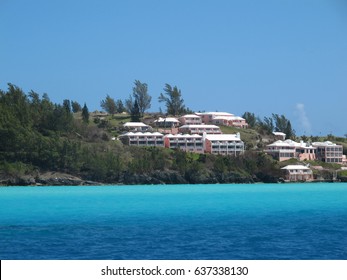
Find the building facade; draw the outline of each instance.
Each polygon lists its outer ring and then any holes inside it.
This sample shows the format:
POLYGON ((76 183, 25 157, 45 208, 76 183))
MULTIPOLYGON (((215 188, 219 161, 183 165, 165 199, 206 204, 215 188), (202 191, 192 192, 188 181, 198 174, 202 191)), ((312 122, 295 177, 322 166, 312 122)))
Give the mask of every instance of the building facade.
POLYGON ((248 125, 245 119, 241 117, 237 116, 233 116, 229 117, 225 116, 218 116, 212 119, 212 123, 218 125, 231 126, 241 128, 247 128, 248 126, 248 125))
POLYGON ((238 133, 236 134, 204 134, 204 149, 206 153, 215 154, 228 155, 232 155, 236 156, 243 153, 244 151, 244 143, 240 138, 240 134, 238 133))
POLYGON ((313 146, 317 148, 317 158, 322 161, 325 162, 330 163, 334 163, 343 164, 343 146, 341 145, 336 144, 329 141, 325 141, 327 142, 316 142, 312 143, 313 146))
POLYGON ((200 153, 204 153, 203 142, 203 137, 200 135, 195 134, 191 135, 187 134, 177 134, 175 135, 169 134, 164 136, 164 144, 166 148, 176 149, 180 149, 184 151, 191 152, 200 153))
POLYGON ((180 127, 179 126, 178 132, 184 134, 197 134, 201 135, 205 133, 210 134, 220 134, 222 133, 219 127, 215 125, 184 125, 180 127))
POLYGON ((123 144, 133 146, 149 146, 147 147, 153 146, 160 147, 164 147, 164 143, 163 134, 156 132, 152 133, 148 132, 129 132, 119 136, 119 139, 123 144))
POLYGON ((205 112, 201 113, 196 113, 196 115, 200 116, 202 120, 203 123, 207 124, 211 124, 214 118, 219 117, 233 117, 234 115, 230 113, 224 112, 205 112))
POLYGON ((160 118, 154 121, 154 125, 158 127, 167 128, 178 127, 180 125, 180 121, 177 119, 172 117, 168 117, 166 118, 160 118))
POLYGON ((147 131, 151 129, 151 127, 147 125, 142 122, 126 122, 123 126, 126 130, 131 131, 137 131, 142 132, 147 131))
POLYGON ((273 143, 266 146, 265 152, 270 155, 275 159, 279 161, 289 160, 287 159, 295 158, 299 160, 315 160, 317 157, 317 148, 313 146, 302 141, 299 143, 289 139, 285 140, 286 141, 279 140, 273 143))
POLYGON ((201 125, 202 123, 202 118, 200 116, 193 114, 186 114, 188 115, 181 116, 179 119, 182 125, 201 125))
POLYGON ((282 168, 281 169, 285 171, 285 180, 290 181, 312 181, 313 179, 313 173, 311 169, 305 166, 299 165, 289 165, 282 168))

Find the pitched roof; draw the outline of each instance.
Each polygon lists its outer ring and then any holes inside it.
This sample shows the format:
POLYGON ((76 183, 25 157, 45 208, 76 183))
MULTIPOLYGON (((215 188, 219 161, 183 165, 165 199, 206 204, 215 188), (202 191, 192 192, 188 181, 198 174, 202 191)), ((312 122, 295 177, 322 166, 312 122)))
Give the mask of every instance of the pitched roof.
POLYGON ((286 170, 294 170, 292 169, 301 170, 309 170, 311 169, 306 166, 300 165, 288 165, 286 166, 281 168, 281 169, 286 170))
POLYGON ((206 133, 205 138, 211 141, 241 141, 241 140, 238 134, 207 134, 206 133))
POLYGON ((149 126, 141 122, 127 122, 122 126, 135 127, 146 127, 149 126))

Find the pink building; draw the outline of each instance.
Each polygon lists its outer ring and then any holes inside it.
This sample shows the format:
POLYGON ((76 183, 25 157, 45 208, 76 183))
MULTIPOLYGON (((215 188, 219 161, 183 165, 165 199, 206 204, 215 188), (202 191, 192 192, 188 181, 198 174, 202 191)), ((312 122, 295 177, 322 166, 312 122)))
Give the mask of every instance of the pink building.
POLYGON ((186 114, 188 115, 181 116, 179 119, 182 125, 198 125, 202 124, 202 118, 200 116, 193 114, 186 114))
POLYGON ((184 125, 180 127, 179 128, 179 133, 186 134, 198 134, 202 135, 203 133, 212 134, 220 134, 222 133, 219 127, 215 125, 184 125))
POLYGON ((209 134, 204 134, 204 148, 206 153, 214 154, 231 155, 232 155, 236 156, 244 152, 244 143, 240 138, 240 134, 238 133, 236 134, 222 134, 218 135, 218 134, 213 135, 209 134))
POLYGON ((202 118, 202 122, 206 124, 208 124, 212 123, 212 120, 217 117, 233 117, 234 115, 230 113, 224 112, 205 112, 203 113, 196 113, 196 115, 200 116, 202 118))
POLYGON ((225 116, 218 116, 212 119, 212 123, 218 125, 231 126, 241 128, 247 128, 248 126, 248 125, 245 119, 241 117, 237 116, 233 116, 229 117, 225 116))
POLYGON ((325 141, 327 142, 316 142, 312 143, 313 146, 317 148, 317 157, 318 159, 328 163, 334 163, 343 164, 343 149, 342 145, 338 145, 329 141, 325 141))
POLYGON ((195 134, 191 135, 187 134, 177 134, 175 135, 169 134, 164 136, 164 144, 166 148, 179 149, 189 152, 202 153, 204 152, 203 145, 203 137, 200 135, 195 134))
POLYGON ((279 140, 267 146, 265 152, 274 157, 276 160, 281 161, 287 160, 293 158, 300 160, 315 160, 317 157, 317 148, 302 141, 299 143, 288 139, 284 141, 279 140))

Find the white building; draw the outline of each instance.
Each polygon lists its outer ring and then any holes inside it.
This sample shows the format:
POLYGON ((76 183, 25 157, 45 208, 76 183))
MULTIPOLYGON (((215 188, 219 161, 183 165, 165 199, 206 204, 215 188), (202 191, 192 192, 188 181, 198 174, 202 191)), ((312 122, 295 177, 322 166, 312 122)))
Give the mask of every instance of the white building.
POLYGON ((166 128, 170 128, 179 126, 180 122, 177 118, 170 117, 162 118, 160 116, 160 118, 154 121, 154 124, 159 127, 166 128))
POLYGON ((232 155, 236 156, 244 152, 244 143, 240 138, 240 134, 238 133, 236 134, 213 134, 215 135, 208 134, 204 134, 204 149, 206 153, 217 154, 228 155, 232 155))
POLYGON ((286 172, 285 179, 288 181, 312 181, 313 179, 313 173, 311 169, 305 166, 299 165, 288 165, 280 169, 287 171, 286 172))
POLYGON ((146 131, 150 129, 151 129, 151 127, 147 125, 142 122, 127 122, 122 126, 129 131, 146 131))
POLYGON ((151 146, 164 147, 164 143, 163 134, 156 132, 152 133, 148 132, 129 132, 119 136, 119 140, 121 140, 123 144, 133 146, 151 146))
POLYGON ((215 125, 206 125, 200 124, 202 125, 184 125, 180 127, 179 128, 179 133, 186 134, 198 134, 202 135, 203 133, 212 134, 220 134, 222 133, 219 127, 215 125))
POLYGON ((193 134, 194 135, 186 134, 177 134, 175 135, 169 134, 164 136, 164 144, 166 148, 179 149, 189 152, 202 153, 204 152, 203 145, 203 138, 201 135, 193 134))

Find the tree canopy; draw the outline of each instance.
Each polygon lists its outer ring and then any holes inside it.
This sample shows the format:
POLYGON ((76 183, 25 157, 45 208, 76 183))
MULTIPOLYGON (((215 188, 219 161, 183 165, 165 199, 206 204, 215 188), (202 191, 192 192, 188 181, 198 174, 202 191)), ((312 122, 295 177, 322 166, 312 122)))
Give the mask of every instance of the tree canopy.
POLYGON ((182 97, 181 90, 178 89, 177 86, 172 87, 171 85, 167 84, 165 84, 164 91, 164 95, 162 92, 159 97, 159 99, 158 97, 159 102, 164 102, 166 106, 167 110, 167 114, 176 116, 177 115, 185 113, 185 108, 184 101, 182 97))
POLYGON ((137 101, 139 109, 140 115, 143 116, 145 111, 151 107, 151 101, 152 97, 148 94, 148 86, 146 83, 142 83, 138 80, 135 80, 133 90, 133 96, 136 101, 137 101))
POLYGON ((106 98, 105 99, 101 101, 101 108, 102 108, 108 113, 113 115, 114 114, 117 112, 117 106, 115 100, 112 98, 107 94, 106 98))

